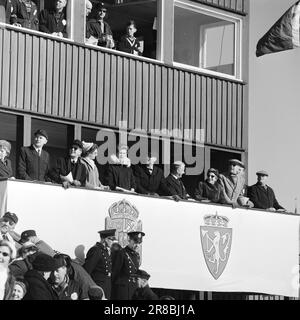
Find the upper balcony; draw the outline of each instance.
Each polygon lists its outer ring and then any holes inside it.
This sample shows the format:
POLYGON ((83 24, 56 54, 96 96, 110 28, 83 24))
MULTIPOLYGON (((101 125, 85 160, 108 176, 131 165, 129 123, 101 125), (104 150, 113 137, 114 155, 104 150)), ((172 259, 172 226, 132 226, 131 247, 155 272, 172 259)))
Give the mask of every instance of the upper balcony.
POLYGON ((247 119, 247 66, 243 44, 247 34, 247 23, 244 17, 236 13, 245 13, 244 1, 190 1, 186 0, 150 1, 118 1, 111 5, 111 23, 119 35, 122 30, 120 15, 129 19, 131 13, 136 20, 147 11, 149 16, 145 16, 144 33, 144 56, 136 56, 115 50, 99 47, 85 43, 84 34, 85 26, 84 1, 69 1, 68 39, 63 39, 39 32, 2 24, 0 30, 0 104, 3 109, 80 123, 119 129, 120 121, 127 122, 127 129, 140 129, 147 133, 153 133, 190 141, 199 144, 208 144, 243 151, 247 149, 246 123, 247 119), (227 50, 215 51, 222 44, 226 44, 227 50), (195 22, 200 20, 199 30, 195 33, 195 22), (189 22, 188 33, 182 32, 189 22), (155 45, 152 52, 148 44, 155 45))
POLYGON ((77 188, 64 189, 59 185, 12 180, 0 181, 0 217, 6 210, 16 213, 19 219, 15 232, 20 232, 30 229, 35 229, 39 237, 48 243, 55 249, 83 262, 85 254, 99 239, 98 230, 117 228, 116 235, 120 243, 125 246, 127 242, 127 232, 133 230, 142 230, 145 234, 141 250, 142 260, 141 268, 151 273, 150 286, 157 288, 198 291, 260 293, 298 298, 299 280, 299 231, 300 215, 265 212, 261 210, 235 209, 225 206, 188 201, 175 202, 174 200, 109 191, 100 191, 77 188))

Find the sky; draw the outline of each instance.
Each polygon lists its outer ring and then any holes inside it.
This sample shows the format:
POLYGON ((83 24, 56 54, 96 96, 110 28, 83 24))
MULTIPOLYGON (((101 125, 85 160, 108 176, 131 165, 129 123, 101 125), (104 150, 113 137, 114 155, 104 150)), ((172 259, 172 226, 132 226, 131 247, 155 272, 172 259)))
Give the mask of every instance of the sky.
POLYGON ((248 181, 249 185, 256 183, 256 171, 264 169, 269 172, 268 184, 272 187, 279 203, 291 212, 295 211, 296 201, 298 206, 298 213, 300 213, 300 112, 300 48, 279 53, 266 55, 257 59, 255 55, 256 45, 258 41, 288 8, 294 4, 297 0, 250 0, 250 62, 249 85, 249 153, 248 181))

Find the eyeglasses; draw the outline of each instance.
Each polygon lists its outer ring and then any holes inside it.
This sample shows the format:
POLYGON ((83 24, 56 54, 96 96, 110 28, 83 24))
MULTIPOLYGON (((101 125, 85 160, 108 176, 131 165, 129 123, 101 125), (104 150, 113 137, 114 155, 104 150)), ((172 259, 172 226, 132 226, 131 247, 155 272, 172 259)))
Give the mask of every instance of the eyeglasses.
POLYGON ((1 220, 6 223, 8 222, 10 226, 14 225, 14 222, 11 220, 5 218, 1 220))

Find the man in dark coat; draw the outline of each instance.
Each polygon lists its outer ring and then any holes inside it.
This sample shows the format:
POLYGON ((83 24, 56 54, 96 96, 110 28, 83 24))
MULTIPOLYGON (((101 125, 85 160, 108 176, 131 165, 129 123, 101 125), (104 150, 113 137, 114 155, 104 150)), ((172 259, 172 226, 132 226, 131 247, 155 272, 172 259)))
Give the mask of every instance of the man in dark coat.
POLYGON ((137 284, 131 276, 136 273, 140 266, 140 256, 138 252, 139 247, 142 242, 142 239, 145 233, 138 231, 133 231, 128 233, 129 241, 127 246, 121 250, 115 251, 113 256, 112 263, 112 300, 131 300, 134 293, 137 288, 137 284))
POLYGON ((49 279, 51 272, 56 269, 56 261, 54 258, 42 253, 40 253, 34 260, 32 264, 33 269, 26 272, 24 278, 28 284, 28 289, 26 294, 22 300, 58 300, 57 296, 50 285, 47 280, 49 279))
POLYGON ((148 282, 150 276, 146 271, 139 269, 133 276, 135 279, 137 283, 138 288, 136 290, 133 295, 132 300, 159 300, 159 298, 151 289, 148 282))
POLYGON ((168 191, 166 195, 171 196, 172 196, 175 201, 179 201, 181 199, 188 200, 189 196, 181 179, 181 178, 185 171, 185 165, 184 163, 180 161, 175 161, 171 166, 170 174, 169 175, 166 179, 166 185, 168 189, 168 191))
POLYGON ((98 10, 96 19, 92 19, 87 21, 86 32, 86 38, 88 39, 91 37, 98 39, 98 46, 110 48, 114 48, 115 46, 111 29, 108 23, 104 21, 105 15, 106 17, 107 8, 103 2, 98 5, 97 12, 98 10))
POLYGON ((168 191, 166 184, 165 178, 163 172, 160 168, 155 165, 157 158, 149 154, 148 155, 145 164, 136 165, 134 169, 134 173, 136 184, 136 192, 141 194, 154 195, 164 194, 168 191))
POLYGON ((3 6, 5 10, 6 23, 9 24, 11 23, 11 15, 13 11, 13 4, 11 0, 0 0, 0 6, 3 6))
POLYGON ((83 150, 82 142, 78 140, 74 140, 69 150, 69 156, 64 158, 59 158, 55 167, 50 171, 49 175, 52 180, 58 184, 62 184, 64 188, 68 188, 70 186, 84 187, 86 183, 87 173, 85 165, 82 163, 80 158, 83 150), (71 173, 72 177, 69 176, 71 173))
POLYGON ((110 299, 111 295, 111 276, 112 270, 111 251, 111 246, 115 240, 115 233, 116 229, 107 230, 99 231, 101 241, 96 243, 87 253, 84 265, 83 266, 85 269, 91 276, 95 283, 103 289, 107 299, 110 299))
POLYGON ((257 183, 254 185, 248 188, 248 196, 253 203, 255 208, 268 210, 269 211, 277 211, 282 212, 286 211, 278 202, 275 196, 273 189, 266 184, 267 179, 269 175, 266 171, 260 171, 256 173, 257 177, 257 183))
POLYGON ((39 30, 38 9, 36 5, 33 1, 29 0, 14 0, 13 11, 11 18, 11 23, 17 26, 18 26, 34 30, 39 30))
POLYGON ((27 180, 50 181, 48 176, 49 170, 49 154, 43 150, 43 146, 47 143, 48 139, 47 131, 39 129, 35 132, 33 144, 29 147, 22 147, 20 153, 18 168, 18 172, 19 178, 23 180, 27 180))
POLYGON ((39 18, 39 30, 42 32, 51 34, 59 37, 63 37, 67 38, 67 30, 66 32, 67 22, 65 16, 65 8, 67 4, 67 0, 56 0, 55 2, 55 6, 56 7, 51 10, 49 10, 45 9, 41 11, 39 18))

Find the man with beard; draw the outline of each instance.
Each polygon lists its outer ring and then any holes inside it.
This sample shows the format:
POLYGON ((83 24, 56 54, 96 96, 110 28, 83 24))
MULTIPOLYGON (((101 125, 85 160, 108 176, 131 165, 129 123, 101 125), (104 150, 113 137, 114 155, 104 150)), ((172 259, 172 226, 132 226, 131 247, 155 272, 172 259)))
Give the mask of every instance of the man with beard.
POLYGON ((106 298, 110 300, 111 292, 111 276, 112 270, 111 251, 111 247, 115 240, 116 242, 115 233, 116 229, 112 229, 106 230, 99 231, 100 236, 101 240, 94 245, 87 253, 84 265, 83 266, 85 269, 91 276, 95 283, 103 289, 106 298))
POLYGON ((145 235, 145 233, 140 231, 132 231, 128 233, 129 240, 128 241, 128 245, 124 248, 115 252, 113 256, 112 265, 112 300, 131 300, 134 293, 137 288, 137 284, 131 276, 136 273, 140 266, 140 256, 138 252, 140 246, 145 235))

